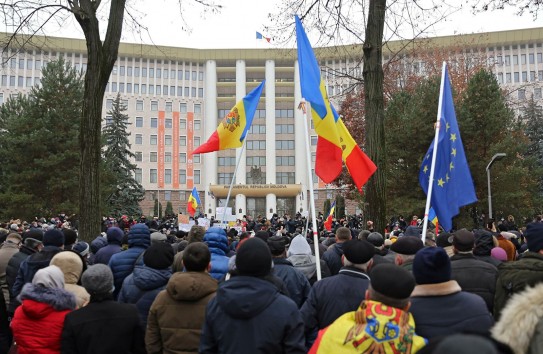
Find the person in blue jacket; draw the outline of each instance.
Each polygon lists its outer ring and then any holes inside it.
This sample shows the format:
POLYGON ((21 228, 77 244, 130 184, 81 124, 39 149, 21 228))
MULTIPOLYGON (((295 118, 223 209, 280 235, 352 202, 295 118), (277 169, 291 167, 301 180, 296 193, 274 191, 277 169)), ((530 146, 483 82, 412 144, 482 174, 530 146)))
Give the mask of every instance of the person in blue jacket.
POLYGON ((251 353, 255 354, 264 353, 306 353, 303 321, 296 304, 287 296, 280 294, 276 286, 266 279, 272 269, 272 256, 266 243, 259 238, 250 238, 239 246, 235 261, 238 274, 220 284, 215 298, 211 299, 207 306, 204 324, 200 341, 199 353, 205 354, 214 353, 251 353))
POLYGON ((94 264, 101 264, 108 265, 109 262, 112 256, 122 251, 122 247, 121 246, 124 233, 120 228, 116 227, 109 227, 106 233, 107 237, 107 246, 100 248, 96 254, 94 260, 94 264))
POLYGON ((115 300, 117 298, 122 286, 124 279, 130 274, 131 274, 137 262, 141 259, 141 254, 150 246, 150 229, 144 224, 136 224, 131 227, 128 236, 128 241, 129 249, 113 255, 108 264, 113 274, 114 280, 114 287, 115 287, 113 295, 115 300))
POLYGON ((230 251, 225 230, 218 227, 211 227, 206 232, 202 241, 207 244, 211 254, 211 268, 209 272, 212 277, 219 280, 225 276, 228 271, 228 263, 229 259, 227 255, 230 251))

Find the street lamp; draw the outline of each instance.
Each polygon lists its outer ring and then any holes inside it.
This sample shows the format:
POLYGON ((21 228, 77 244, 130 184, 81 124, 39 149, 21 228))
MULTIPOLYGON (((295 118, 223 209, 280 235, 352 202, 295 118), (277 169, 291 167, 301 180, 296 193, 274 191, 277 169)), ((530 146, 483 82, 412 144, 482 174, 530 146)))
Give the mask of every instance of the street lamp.
POLYGON ((490 169, 494 162, 502 159, 507 156, 506 155, 505 153, 496 153, 492 158, 486 168, 487 176, 488 196, 489 217, 489 219, 492 219, 492 204, 491 194, 490 173, 490 169))

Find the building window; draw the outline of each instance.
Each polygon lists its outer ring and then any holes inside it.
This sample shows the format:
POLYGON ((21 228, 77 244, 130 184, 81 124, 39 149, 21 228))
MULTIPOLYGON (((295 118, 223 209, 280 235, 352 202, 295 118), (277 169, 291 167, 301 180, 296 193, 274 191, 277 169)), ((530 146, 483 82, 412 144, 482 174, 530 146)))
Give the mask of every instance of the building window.
POLYGON ((186 163, 186 153, 180 153, 179 156, 179 162, 182 163, 186 163))
POLYGON ((191 97, 196 97, 196 89, 197 88, 193 87, 191 89, 191 97))
POLYGON ((180 113, 187 113, 187 104, 185 103, 180 103, 180 113))
POLYGON ((200 137, 194 137, 194 147, 199 147, 200 145, 200 137))
MULTIPOLYGON (((164 194, 164 198, 166 201, 170 201, 171 199, 171 191, 167 190, 167 192, 166 190, 164 194)), ((170 176, 171 174, 171 169, 170 171, 170 176)), ((171 181, 171 176, 170 179, 171 181)))
POLYGON ((165 105, 165 111, 168 112, 172 112, 172 102, 166 102, 165 105))
POLYGON ((542 89, 540 88, 535 88, 534 91, 534 98, 539 99, 543 98, 542 97, 542 89))
POLYGON ((182 129, 186 129, 186 119, 180 119, 180 124, 179 128, 182 129))
POLYGON ((179 172, 179 183, 182 184, 186 184, 186 170, 182 169, 180 169, 179 172))
POLYGON ((142 183, 142 169, 140 168, 136 168, 135 171, 135 180, 140 183, 142 183))
POLYGON ((136 117, 136 121, 135 126, 138 127, 143 127, 143 117, 136 117))
POLYGON ((158 118, 151 118, 150 120, 150 124, 151 128, 157 128, 158 126, 158 118))
POLYGON ((158 102, 156 101, 151 101, 151 111, 155 112, 158 111, 158 102))
POLYGON ((150 162, 156 162, 158 161, 158 157, 157 152, 150 152, 150 162))
POLYGON ((518 99, 525 99, 525 90, 523 89, 519 89, 518 92, 518 99))
POLYGON ((517 83, 520 81, 520 76, 519 72, 514 72, 514 82, 517 83))
POLYGON ((199 78, 198 76, 199 81, 203 81, 204 74, 203 71, 200 71, 199 74, 199 78))
POLYGON ((165 145, 167 146, 171 146, 172 144, 172 136, 170 135, 165 135, 164 140, 165 138, 165 145))
POLYGON ((141 87, 141 93, 143 94, 147 94, 147 86, 146 84, 142 84, 141 87))
POLYGON ((165 160, 164 158, 165 163, 171 163, 172 161, 172 156, 171 152, 165 152, 165 160))
POLYGON ((143 139, 142 134, 136 134, 135 137, 135 144, 137 145, 141 145, 143 143, 143 139))
POLYGON ((135 161, 140 162, 142 161, 142 152, 135 152, 135 161))
POLYGON ((316 146, 317 145, 318 137, 316 136, 311 136, 311 144, 312 146, 316 146))
POLYGON ((110 110, 111 109, 112 109, 113 100, 111 99, 107 99, 106 102, 106 109, 110 110))
POLYGON ((530 53, 529 56, 529 63, 531 64, 535 64, 535 57, 533 53, 530 53))
POLYGON ((150 138, 150 145, 157 145, 157 135, 151 135, 150 138))
POLYGON ((294 150, 294 140, 276 140, 276 150, 294 150))
POLYGON ((233 173, 218 173, 217 179, 217 183, 226 185, 230 184, 233 176, 233 173))
POLYGON ((157 169, 150 169, 150 183, 157 183, 157 169))
POLYGON ((201 161, 201 155, 199 154, 195 154, 197 155, 193 155, 193 163, 195 163, 199 164, 201 161))
POLYGON ((136 103, 136 111, 143 111, 144 109, 144 104, 143 100, 137 100, 136 103))
POLYGON ((276 183, 279 184, 294 184, 295 177, 295 173, 293 172, 277 172, 276 175, 276 183))
MULTIPOLYGON (((246 162, 247 168, 254 166, 266 166, 266 158, 263 156, 249 156, 246 158, 246 162)), ((232 165, 235 165, 235 158, 233 158, 232 165)))
POLYGON ((194 120, 194 130, 200 130, 201 128, 201 120, 194 120))
POLYGON ((218 165, 221 166, 235 166, 236 162, 236 158, 234 157, 219 157, 218 160, 218 165))
POLYGON ((201 113, 201 105, 199 104, 194 104, 194 113, 201 113))
POLYGON ((199 88, 198 91, 198 96, 199 98, 203 98, 203 88, 199 88))
POLYGON ((247 150, 265 150, 266 148, 266 141, 262 140, 248 140, 246 146, 247 150))
POLYGON ((165 120, 165 128, 172 128, 172 119, 170 118, 166 119, 165 120))
POLYGON ((184 146, 188 145, 185 143, 187 143, 186 136, 180 136, 179 139, 179 144, 180 146, 184 146))
POLYGON ((201 182, 200 174, 200 170, 194 170, 194 184, 200 184, 201 182))
POLYGON ((171 169, 165 169, 164 173, 165 171, 164 177, 165 183, 170 184, 172 183, 172 173, 171 169))
POLYGON ((276 156, 276 165, 279 166, 294 166, 295 164, 295 160, 294 156, 276 156))

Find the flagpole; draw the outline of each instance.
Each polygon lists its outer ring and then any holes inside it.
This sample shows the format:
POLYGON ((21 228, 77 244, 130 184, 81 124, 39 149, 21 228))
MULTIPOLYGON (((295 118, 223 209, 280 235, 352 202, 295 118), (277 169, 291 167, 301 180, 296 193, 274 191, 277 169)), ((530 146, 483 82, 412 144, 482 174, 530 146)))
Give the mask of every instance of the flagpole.
POLYGON ((232 178, 231 181, 228 192, 224 209, 222 221, 221 219, 221 225, 225 223, 224 222, 226 217, 227 208, 231 193, 233 186, 237 173, 246 143, 247 139, 246 135, 242 145, 239 156, 237 159, 235 170, 232 178))
POLYGON ((313 176, 311 168, 311 157, 309 141, 309 132, 307 120, 307 109, 306 105, 307 103, 303 97, 300 104, 303 114, 304 126, 305 132, 306 158, 308 171, 309 181, 310 198, 312 221, 313 221, 312 225, 314 242, 314 249, 316 261, 316 267, 317 281, 321 280, 321 273, 319 247, 318 228, 315 210, 315 205, 313 183, 313 176))
POLYGON ((439 99, 435 133, 433 150, 431 166, 429 178, 429 184, 426 203, 424 217, 422 235, 422 239, 423 245, 425 242, 428 223, 428 216, 430 207, 432 191, 433 191, 433 184, 435 169, 435 165, 437 156, 438 142, 441 118, 442 105, 443 101, 444 89, 446 67, 446 63, 444 60, 442 68, 442 75, 440 89, 440 94, 439 99))

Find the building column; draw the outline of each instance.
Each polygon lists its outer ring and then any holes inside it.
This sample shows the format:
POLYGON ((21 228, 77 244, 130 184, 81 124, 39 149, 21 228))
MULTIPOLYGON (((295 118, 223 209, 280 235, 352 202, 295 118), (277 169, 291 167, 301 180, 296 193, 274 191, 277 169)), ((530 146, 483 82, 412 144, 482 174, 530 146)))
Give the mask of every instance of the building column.
POLYGON ((266 197, 266 213, 268 221, 270 218, 271 220, 272 215, 277 212, 277 204, 276 195, 274 194, 267 194, 266 197), (271 212, 269 211, 272 210, 271 212))
MULTIPOLYGON (((298 105, 302 99, 300 82, 298 61, 295 61, 294 82, 294 111, 295 135, 298 139, 295 139, 295 182, 301 185, 301 193, 297 195, 296 202, 297 212, 301 209, 308 212, 309 198, 307 194, 308 186, 308 175, 306 157, 306 148, 304 136, 308 136, 309 134, 305 129, 303 119, 303 111, 298 109, 298 105)), ((309 120, 308 121, 308 127, 310 127, 309 120)), ((308 111, 308 119, 310 115, 308 111)), ((310 166, 314 166, 312 162, 310 166)))
MULTIPOLYGON (((217 91, 216 82, 217 84, 217 77, 216 62, 213 60, 208 60, 205 65, 204 100, 204 118, 203 124, 205 140, 211 136, 216 129, 218 124, 217 91)), ((217 153, 201 154, 203 165, 205 168, 205 173, 202 173, 201 178, 205 187, 204 206, 203 210, 208 216, 215 215, 217 200, 210 192, 209 188, 210 184, 217 184, 217 168, 218 160, 217 153)))
MULTIPOLYGON (((236 103, 243 99, 246 95, 246 66, 244 60, 236 60, 236 103)), ((236 176, 236 184, 246 184, 246 148, 241 153, 241 148, 236 150, 236 157, 241 159, 240 161, 238 170, 236 176)), ((246 199, 244 195, 242 196, 236 196, 236 209, 234 213, 235 215, 239 214, 239 209, 246 210, 246 199)))
POLYGON ((266 143, 266 184, 276 184, 276 163, 275 161, 276 157, 275 142, 276 138, 275 133, 276 120, 275 113, 275 62, 272 60, 266 60, 265 67, 265 76, 266 80, 265 87, 265 93, 266 97, 265 101, 266 117, 266 137, 265 135, 266 143))

